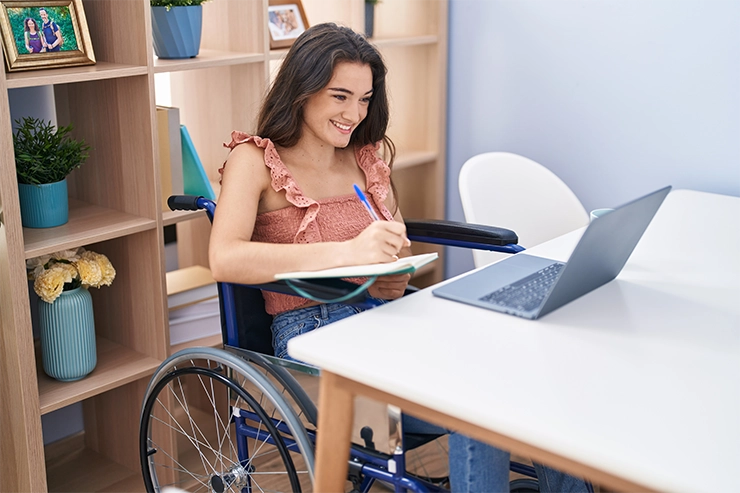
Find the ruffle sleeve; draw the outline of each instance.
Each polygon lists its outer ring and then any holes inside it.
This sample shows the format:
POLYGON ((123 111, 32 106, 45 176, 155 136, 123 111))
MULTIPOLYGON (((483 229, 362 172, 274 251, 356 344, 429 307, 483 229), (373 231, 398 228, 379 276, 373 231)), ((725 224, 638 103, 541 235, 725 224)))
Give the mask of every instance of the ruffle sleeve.
POLYGON ((390 180, 391 170, 387 163, 378 156, 378 152, 380 147, 380 142, 373 144, 369 144, 356 150, 356 157, 358 164, 365 174, 367 183, 367 191, 371 196, 375 204, 376 208, 386 220, 393 220, 393 216, 386 206, 385 201, 388 195, 390 188, 390 180))
MULTIPOLYGON (((233 150, 237 145, 253 142, 257 147, 264 149, 264 163, 270 169, 271 185, 274 191, 279 192, 284 190, 288 201, 293 205, 306 211, 294 239, 294 243, 312 243, 321 241, 320 231, 316 221, 320 206, 315 200, 304 196, 288 169, 282 161, 274 145, 270 139, 253 136, 241 131, 233 131, 231 135, 231 142, 223 144, 226 147, 233 150)), ((222 175, 225 167, 225 163, 218 171, 222 175)))

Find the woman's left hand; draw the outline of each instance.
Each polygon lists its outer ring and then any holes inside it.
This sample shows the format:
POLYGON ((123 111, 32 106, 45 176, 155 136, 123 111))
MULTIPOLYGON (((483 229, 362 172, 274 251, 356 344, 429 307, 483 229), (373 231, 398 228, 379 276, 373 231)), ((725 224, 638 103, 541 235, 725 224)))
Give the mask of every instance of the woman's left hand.
POLYGON ((409 274, 397 274, 399 275, 380 276, 368 289, 368 293, 374 298, 390 300, 399 298, 404 295, 405 290, 408 285, 411 275, 409 274))

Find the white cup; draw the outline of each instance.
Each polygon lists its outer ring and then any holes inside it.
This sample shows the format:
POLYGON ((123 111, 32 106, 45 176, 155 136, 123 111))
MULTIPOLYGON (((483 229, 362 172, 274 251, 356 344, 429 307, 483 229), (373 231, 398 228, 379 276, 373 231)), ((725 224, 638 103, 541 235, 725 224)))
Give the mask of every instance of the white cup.
POLYGON ((592 221, 614 210, 615 209, 609 208, 602 208, 598 209, 595 209, 590 212, 590 220, 592 221))

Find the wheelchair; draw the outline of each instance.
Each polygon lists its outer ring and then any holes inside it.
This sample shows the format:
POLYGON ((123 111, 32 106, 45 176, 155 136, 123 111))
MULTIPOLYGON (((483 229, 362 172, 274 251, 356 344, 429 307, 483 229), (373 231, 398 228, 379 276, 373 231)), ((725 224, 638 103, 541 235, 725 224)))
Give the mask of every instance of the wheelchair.
MULTIPOLYGON (((261 289, 296 295, 296 290, 317 300, 330 301, 341 299, 344 303, 364 308, 374 306, 363 288, 338 278, 306 281, 276 282, 252 286, 218 282, 223 348, 195 347, 179 351, 165 360, 152 376, 145 393, 141 415, 139 441, 141 466, 146 489, 151 493, 171 486, 182 490, 215 492, 234 491, 312 491, 317 414, 315 400, 308 394, 317 393, 319 368, 274 357, 272 347, 271 318, 265 311, 261 289)), ((374 443, 378 427, 363 426, 349 456, 348 489, 365 493, 378 481, 398 491, 446 491, 446 470, 436 474, 424 465, 413 467, 408 457, 414 450, 435 441, 440 435, 402 435, 399 410, 388 405, 388 445, 386 449, 374 443)), ((444 221, 424 221, 406 220, 407 236, 413 241, 514 253, 524 250, 513 230, 444 221)), ((196 196, 171 196, 167 202, 172 210, 204 210, 211 221, 215 212, 216 202, 196 196)), ((511 462, 511 470, 526 477, 511 482, 512 491, 538 491, 534 467, 511 462)))

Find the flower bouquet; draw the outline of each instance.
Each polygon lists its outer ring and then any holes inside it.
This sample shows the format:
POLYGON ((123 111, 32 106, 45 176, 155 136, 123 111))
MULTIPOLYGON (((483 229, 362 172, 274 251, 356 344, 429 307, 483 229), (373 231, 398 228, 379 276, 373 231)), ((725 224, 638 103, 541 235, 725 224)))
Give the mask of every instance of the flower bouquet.
POLYGON ((116 272, 109 260, 105 255, 86 250, 82 247, 75 249, 61 251, 27 260, 27 267, 29 279, 34 281, 34 290, 42 300, 48 303, 52 303, 65 291, 69 291, 81 287, 87 288, 94 287, 109 286, 115 278, 116 272))
POLYGON ((53 253, 28 260, 27 265, 29 280, 33 280, 34 290, 40 299, 38 303, 39 322, 43 367, 46 374, 60 381, 69 382, 81 379, 94 370, 97 362, 95 327, 92 300, 88 287, 109 286, 115 277, 115 270, 106 256, 80 248, 53 253))

